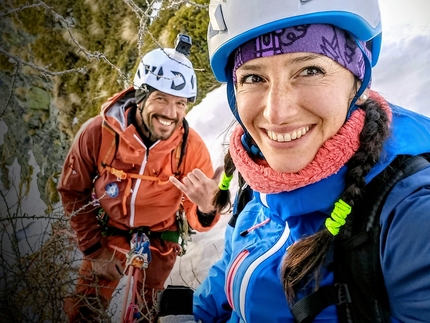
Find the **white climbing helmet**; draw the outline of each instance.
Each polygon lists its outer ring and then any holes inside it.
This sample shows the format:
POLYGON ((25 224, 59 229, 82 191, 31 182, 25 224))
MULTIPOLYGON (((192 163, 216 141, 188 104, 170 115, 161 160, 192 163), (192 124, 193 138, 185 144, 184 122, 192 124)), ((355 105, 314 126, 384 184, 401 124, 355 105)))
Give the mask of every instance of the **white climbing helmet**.
POLYGON ((187 98, 189 102, 195 102, 197 93, 197 80, 191 61, 185 56, 189 54, 189 48, 191 45, 191 40, 187 35, 179 34, 175 48, 161 48, 155 49, 145 54, 141 60, 135 75, 133 82, 135 89, 139 89, 145 84, 150 86, 159 91, 176 96, 187 98), (184 43, 184 39, 190 43, 184 43))
POLYGON ((220 82, 227 82, 227 76, 226 69, 230 56, 235 49, 247 41, 265 33, 284 28, 304 24, 331 24, 350 32, 356 39, 367 42, 367 47, 372 51, 372 67, 376 64, 378 59, 381 45, 381 19, 378 0, 242 0, 211 0, 209 7, 210 22, 208 30, 208 42, 210 63, 215 76, 220 82))

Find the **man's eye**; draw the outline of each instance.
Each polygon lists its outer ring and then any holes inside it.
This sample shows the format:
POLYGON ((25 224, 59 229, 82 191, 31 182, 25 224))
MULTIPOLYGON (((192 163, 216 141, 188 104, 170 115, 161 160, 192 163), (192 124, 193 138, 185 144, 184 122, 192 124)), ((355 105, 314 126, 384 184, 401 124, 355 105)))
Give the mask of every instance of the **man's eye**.
POLYGON ((323 74, 325 73, 319 67, 311 66, 313 67, 308 67, 303 70, 299 75, 302 76, 313 76, 323 74))

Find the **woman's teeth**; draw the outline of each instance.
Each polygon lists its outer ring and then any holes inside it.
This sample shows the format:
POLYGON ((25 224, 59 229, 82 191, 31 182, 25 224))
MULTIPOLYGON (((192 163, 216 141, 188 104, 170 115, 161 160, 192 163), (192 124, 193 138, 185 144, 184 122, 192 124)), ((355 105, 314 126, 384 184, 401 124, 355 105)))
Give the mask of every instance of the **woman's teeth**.
POLYGON ((311 128, 307 127, 302 128, 285 134, 273 132, 274 131, 268 131, 267 133, 269 137, 273 140, 280 142, 288 142, 299 138, 306 134, 309 130, 311 128))

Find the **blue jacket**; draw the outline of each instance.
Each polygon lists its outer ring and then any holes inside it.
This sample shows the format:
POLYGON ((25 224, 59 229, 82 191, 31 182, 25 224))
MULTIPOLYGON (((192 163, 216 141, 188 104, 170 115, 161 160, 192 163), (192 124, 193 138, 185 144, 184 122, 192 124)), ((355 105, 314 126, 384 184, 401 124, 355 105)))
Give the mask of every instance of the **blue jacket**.
MULTIPOLYGON (((225 235, 225 248, 221 259, 214 264, 207 277, 196 291, 194 298, 194 315, 204 323, 215 322, 242 322, 255 323, 294 322, 280 280, 280 267, 287 248, 301 237, 315 233, 322 225, 324 220, 330 216, 334 203, 344 189, 345 166, 339 172, 314 184, 293 191, 276 194, 262 194, 254 191, 253 201, 249 202, 238 218, 235 228, 228 226, 225 235), (250 230, 246 236, 239 235, 244 230, 250 230)), ((380 240, 380 258, 386 286, 388 292, 393 322, 430 322, 430 244, 428 238, 430 234, 430 167, 399 182, 391 192, 384 206, 380 219, 382 230, 380 240)), ((415 155, 430 151, 430 119, 399 107, 390 105, 393 111, 390 138, 386 141, 381 159, 370 172, 366 178, 367 182, 377 175, 399 154, 408 154, 415 155)), ((316 317, 315 322, 338 322, 335 305, 327 308, 316 317)), ((321 286, 332 285, 334 275, 325 271, 321 286)))

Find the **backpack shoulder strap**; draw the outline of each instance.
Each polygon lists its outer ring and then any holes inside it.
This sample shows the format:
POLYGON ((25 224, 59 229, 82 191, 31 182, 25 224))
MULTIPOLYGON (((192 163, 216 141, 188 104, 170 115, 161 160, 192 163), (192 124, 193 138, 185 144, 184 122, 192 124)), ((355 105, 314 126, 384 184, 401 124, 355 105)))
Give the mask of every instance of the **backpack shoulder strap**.
POLYGON ((119 141, 119 135, 109 126, 105 120, 104 120, 102 124, 102 133, 97 165, 99 174, 100 175, 107 170, 105 166, 110 166, 113 160, 118 149, 119 141))
POLYGON ((253 192, 251 188, 246 182, 240 173, 238 171, 238 188, 233 205, 233 210, 232 215, 228 223, 231 227, 235 227, 237 219, 239 215, 246 205, 252 198, 252 196, 253 192))
POLYGON ((182 164, 184 156, 186 152, 186 149, 189 131, 189 125, 186 119, 184 117, 183 121, 183 125, 184 131, 182 139, 180 143, 176 148, 174 153, 175 155, 176 163, 175 167, 176 167, 173 172, 176 176, 180 174, 180 168, 182 164))
POLYGON ((335 285, 322 287, 315 292, 298 301, 291 309, 296 322, 311 322, 324 308, 336 304, 340 322, 380 323, 391 322, 387 295, 384 283, 379 257, 379 248, 380 230, 379 219, 382 208, 388 195, 394 186, 401 180, 430 165, 430 153, 416 156, 403 155, 399 156, 382 172, 371 181, 366 187, 366 192, 362 203, 356 206, 347 219, 347 223, 343 226, 340 234, 336 237, 334 245, 334 265, 335 285))

